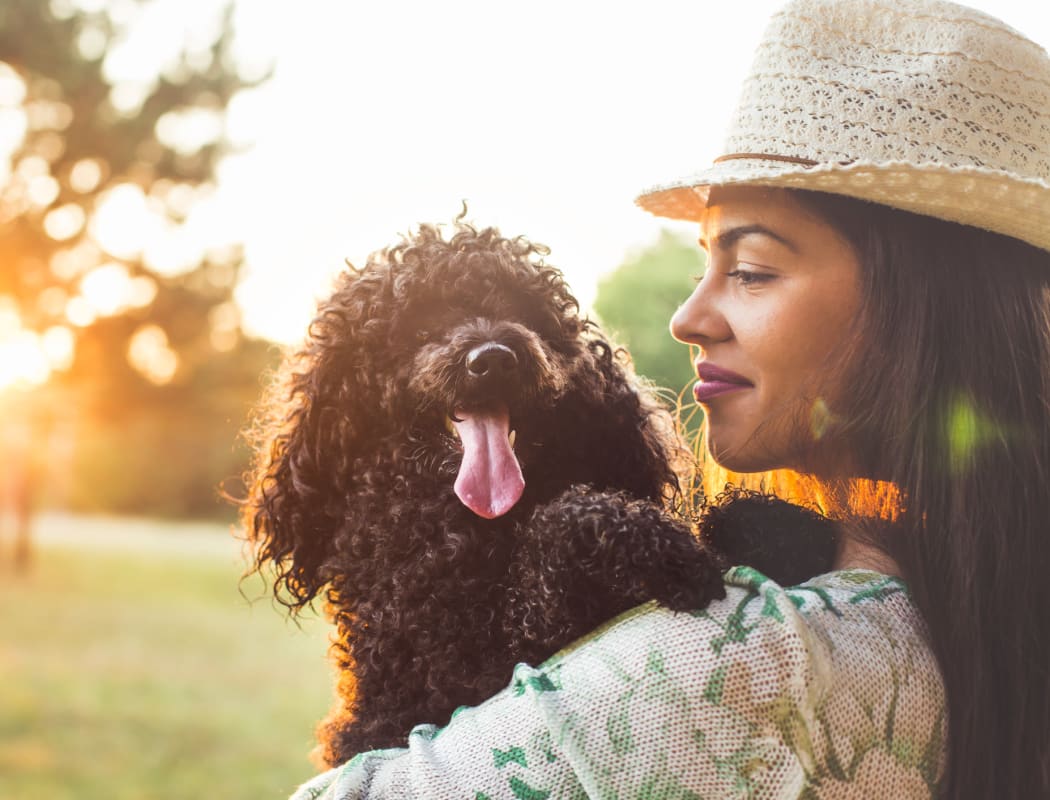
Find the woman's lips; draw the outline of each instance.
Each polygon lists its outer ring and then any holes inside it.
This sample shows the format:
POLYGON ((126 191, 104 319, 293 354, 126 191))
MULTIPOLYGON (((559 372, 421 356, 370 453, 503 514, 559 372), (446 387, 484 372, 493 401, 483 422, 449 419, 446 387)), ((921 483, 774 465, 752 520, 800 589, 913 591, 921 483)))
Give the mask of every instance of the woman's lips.
POLYGON ((693 393, 696 401, 702 403, 724 394, 746 388, 753 387, 753 384, 744 377, 730 371, 705 362, 696 363, 696 371, 700 380, 693 386, 693 393))

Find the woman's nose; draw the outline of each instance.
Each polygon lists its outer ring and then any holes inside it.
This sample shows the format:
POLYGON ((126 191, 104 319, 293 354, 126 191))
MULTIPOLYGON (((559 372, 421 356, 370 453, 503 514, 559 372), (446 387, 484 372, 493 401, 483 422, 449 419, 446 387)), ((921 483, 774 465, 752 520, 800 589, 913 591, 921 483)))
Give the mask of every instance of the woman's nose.
POLYGON ((706 274, 700 281, 692 293, 675 312, 670 321, 670 332, 675 339, 686 344, 704 345, 731 337, 731 331, 725 318, 719 310, 712 291, 711 284, 706 274))

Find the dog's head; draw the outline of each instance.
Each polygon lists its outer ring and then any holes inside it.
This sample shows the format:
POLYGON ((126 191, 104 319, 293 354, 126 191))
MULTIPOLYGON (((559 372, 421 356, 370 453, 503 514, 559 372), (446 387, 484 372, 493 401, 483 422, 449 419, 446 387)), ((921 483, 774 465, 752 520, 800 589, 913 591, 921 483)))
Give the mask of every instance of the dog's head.
POLYGON ((436 227, 422 226, 415 236, 372 256, 363 269, 346 271, 311 325, 306 345, 286 366, 265 408, 269 418, 256 430, 257 463, 244 519, 256 542, 258 563, 271 562, 278 566, 279 584, 299 606, 309 601, 331 576, 323 565, 330 555, 329 532, 352 523, 354 497, 383 470, 413 479, 437 477, 446 487, 448 502, 460 502, 485 521, 517 516, 575 484, 629 491, 640 497, 661 500, 678 490, 671 464, 675 443, 667 415, 633 377, 625 359, 583 318, 559 271, 541 261, 547 250, 524 239, 503 239, 497 231, 458 224, 449 240, 436 227))

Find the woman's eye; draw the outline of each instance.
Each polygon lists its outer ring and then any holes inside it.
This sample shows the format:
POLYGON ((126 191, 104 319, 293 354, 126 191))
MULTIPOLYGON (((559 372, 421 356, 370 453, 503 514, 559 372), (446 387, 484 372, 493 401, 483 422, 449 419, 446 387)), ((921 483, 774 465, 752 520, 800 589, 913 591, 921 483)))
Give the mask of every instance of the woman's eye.
POLYGON ((738 281, 740 285, 747 287, 760 285, 773 280, 774 275, 738 268, 726 273, 726 277, 738 281))

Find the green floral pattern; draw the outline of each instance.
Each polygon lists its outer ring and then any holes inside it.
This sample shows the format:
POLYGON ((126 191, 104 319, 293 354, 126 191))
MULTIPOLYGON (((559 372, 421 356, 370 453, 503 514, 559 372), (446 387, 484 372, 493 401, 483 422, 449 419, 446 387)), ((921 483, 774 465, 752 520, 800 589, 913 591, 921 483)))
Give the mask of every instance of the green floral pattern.
POLYGON ((625 613, 536 668, 519 664, 508 689, 476 708, 461 709, 444 729, 420 725, 410 735, 407 748, 366 753, 303 784, 292 800, 349 800, 356 798, 566 800, 584 798, 647 800, 698 800, 702 798, 933 798, 943 766, 946 723, 943 685, 920 620, 901 580, 867 571, 837 571, 785 589, 749 567, 736 567, 726 573, 727 598, 693 614, 675 614, 649 603, 625 613))

